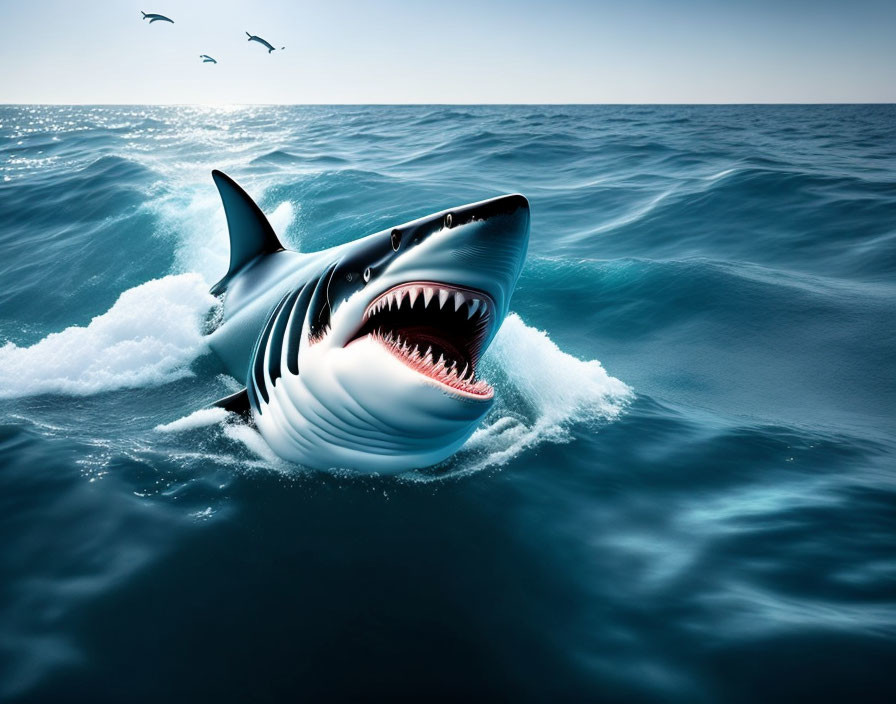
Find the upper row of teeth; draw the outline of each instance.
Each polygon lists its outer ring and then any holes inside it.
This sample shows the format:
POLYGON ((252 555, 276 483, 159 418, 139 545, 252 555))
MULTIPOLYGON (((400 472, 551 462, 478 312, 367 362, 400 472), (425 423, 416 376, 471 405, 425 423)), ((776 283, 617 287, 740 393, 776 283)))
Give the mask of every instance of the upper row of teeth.
POLYGON ((409 306, 413 306, 418 297, 422 296, 426 308, 433 300, 437 301, 439 309, 445 308, 446 304, 453 305, 455 312, 459 311, 464 304, 468 303, 467 318, 469 319, 479 310, 484 315, 486 308, 485 302, 468 293, 431 286, 414 285, 400 288, 388 292, 374 302, 367 312, 366 318, 384 309, 399 309, 407 299, 409 306))

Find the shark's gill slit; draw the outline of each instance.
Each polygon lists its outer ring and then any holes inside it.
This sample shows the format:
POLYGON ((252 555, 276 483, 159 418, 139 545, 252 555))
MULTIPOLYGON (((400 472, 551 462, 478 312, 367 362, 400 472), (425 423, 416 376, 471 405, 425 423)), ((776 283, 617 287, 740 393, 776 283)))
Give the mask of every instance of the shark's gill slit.
POLYGON ((267 355, 268 359, 268 374, 272 385, 281 375, 282 350, 284 342, 286 330, 290 314, 300 293, 298 290, 289 295, 281 307, 271 332, 270 341, 267 355))
POLYGON ((333 263, 318 281, 309 305, 309 333, 311 342, 316 342, 323 338, 329 326, 331 309, 329 297, 329 286, 337 265, 333 263))
POLYGON ((256 354, 253 367, 253 377, 256 390, 267 404, 269 400, 267 388, 264 377, 264 351, 267 349, 272 330, 280 312, 289 296, 285 296, 280 302, 270 317, 261 335, 257 344, 257 349, 262 351, 262 354, 256 354))
POLYGON ((291 313, 291 322, 287 336, 288 340, 287 351, 287 371, 293 375, 299 375, 299 356, 302 328, 313 290, 310 284, 305 284, 302 288, 291 313))

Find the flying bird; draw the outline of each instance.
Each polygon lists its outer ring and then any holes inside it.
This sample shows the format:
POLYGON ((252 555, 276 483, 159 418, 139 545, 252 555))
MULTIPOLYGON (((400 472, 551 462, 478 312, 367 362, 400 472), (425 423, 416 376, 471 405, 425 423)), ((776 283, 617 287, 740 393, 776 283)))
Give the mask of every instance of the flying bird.
POLYGON ((175 22, 173 20, 163 15, 154 13, 146 13, 141 11, 144 19, 149 19, 151 24, 156 21, 161 21, 168 22, 173 24, 175 22))
MULTIPOLYGON (((268 53, 273 52, 276 48, 267 41, 260 37, 246 32, 248 37, 248 41, 254 41, 261 44, 268 49, 268 53)), ((285 48, 284 46, 279 49, 284 50, 285 48)))
POLYGON ((199 56, 201 57, 199 58, 203 59, 203 63, 210 63, 217 64, 217 62, 214 58, 204 54, 199 56))

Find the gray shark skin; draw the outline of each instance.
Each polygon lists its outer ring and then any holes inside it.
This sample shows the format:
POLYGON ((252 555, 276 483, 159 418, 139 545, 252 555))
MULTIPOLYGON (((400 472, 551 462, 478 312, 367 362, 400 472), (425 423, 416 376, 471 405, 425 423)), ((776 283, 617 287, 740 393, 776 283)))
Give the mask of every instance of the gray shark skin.
POLYGON ((230 270, 210 291, 222 299, 222 316, 208 343, 229 374, 245 383, 247 389, 215 404, 249 416, 270 448, 283 459, 316 469, 343 468, 370 473, 394 473, 436 464, 453 454, 471 435, 494 402, 494 391, 477 373, 478 362, 503 321, 527 251, 530 219, 528 202, 522 195, 507 195, 443 211, 322 251, 305 254, 285 249, 253 200, 223 172, 212 172, 222 199, 231 237, 230 270))
POLYGON ((157 21, 168 22, 174 24, 173 20, 163 15, 154 13, 146 13, 141 11, 142 16, 143 14, 143 19, 149 19, 149 25, 157 21))
POLYGON ((208 63, 217 64, 218 62, 212 57, 208 55, 202 54, 204 55, 200 55, 200 58, 203 59, 203 63, 208 63))
MULTIPOLYGON (((257 35, 253 35, 248 32, 246 32, 248 39, 247 41, 251 42, 254 41, 262 45, 268 49, 269 54, 277 49, 267 41, 257 35)), ((285 47, 282 47, 280 49, 284 51, 285 47)))

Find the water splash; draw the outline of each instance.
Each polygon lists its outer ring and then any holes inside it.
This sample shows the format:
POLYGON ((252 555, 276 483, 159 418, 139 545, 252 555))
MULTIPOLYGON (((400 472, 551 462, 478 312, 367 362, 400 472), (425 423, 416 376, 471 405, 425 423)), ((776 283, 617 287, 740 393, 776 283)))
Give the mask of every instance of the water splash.
POLYGON ((189 431, 226 422, 233 414, 223 408, 215 407, 210 408, 204 408, 169 423, 157 425, 153 430, 163 433, 177 433, 189 431))
POLYGON ((9 398, 49 393, 84 395, 117 389, 157 385, 193 375, 188 366, 205 348, 201 322, 217 301, 208 292, 208 285, 199 274, 181 274, 155 279, 124 292, 107 312, 94 318, 87 326, 73 326, 49 335, 30 347, 21 347, 9 342, 0 349, 0 397, 9 398))
POLYGON ((472 471, 503 465, 522 452, 544 442, 567 442, 571 438, 566 429, 570 422, 607 421, 617 418, 634 394, 625 383, 609 375, 598 360, 581 360, 561 350, 545 332, 529 326, 515 313, 510 313, 482 361, 483 376, 494 381, 500 402, 481 427, 470 438, 459 454, 460 466, 453 468, 462 471, 472 471))

